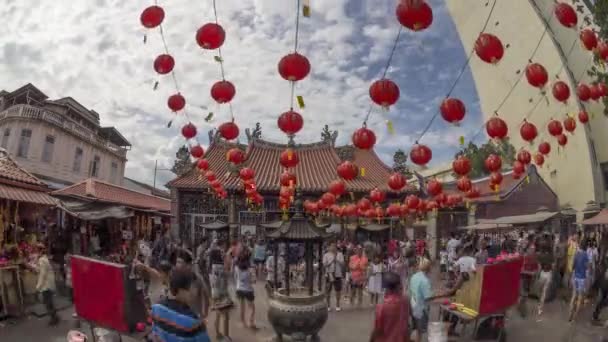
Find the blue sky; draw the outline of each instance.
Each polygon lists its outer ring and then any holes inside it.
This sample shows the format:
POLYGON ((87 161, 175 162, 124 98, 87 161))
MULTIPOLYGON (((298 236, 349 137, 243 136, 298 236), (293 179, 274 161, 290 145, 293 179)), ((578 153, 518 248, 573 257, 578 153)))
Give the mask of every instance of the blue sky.
MULTIPOLYGON (((52 98, 70 96, 101 114, 103 125, 115 125, 133 144, 127 167, 127 175, 151 183, 155 159, 164 167, 170 167, 175 152, 185 141, 178 132, 188 120, 182 115, 176 118, 171 129, 165 125, 173 116, 166 108, 166 98, 175 91, 171 78, 157 76, 151 67, 155 56, 164 51, 157 29, 149 31, 147 44, 141 43, 145 31, 139 24, 139 14, 153 1, 81 0, 72 3, 7 0, 7 4, 0 9, 0 17, 9 31, 0 37, 0 72, 4 76, 0 88, 11 91, 30 81, 52 98), (155 92, 151 86, 158 80, 160 85, 155 92)), ((302 112, 306 124, 296 140, 302 142, 318 141, 323 124, 339 130, 339 144, 349 143, 352 132, 360 126, 371 102, 368 95, 369 85, 381 75, 399 27, 395 14, 395 0, 311 0, 312 17, 301 19, 299 51, 308 57, 312 66, 311 75, 296 86, 296 94, 304 96, 307 107, 302 112)), ((261 122, 264 139, 285 143, 286 139, 276 126, 276 118, 289 108, 289 83, 278 76, 276 65, 280 58, 293 50, 295 14, 295 1, 275 0, 255 0, 247 2, 223 0, 217 3, 220 24, 224 26, 227 35, 223 51, 227 79, 235 84, 237 91, 233 106, 236 121, 241 128, 241 140, 245 140, 244 129, 261 122)), ((399 84, 401 91, 400 101, 386 113, 376 106, 368 124, 378 135, 377 151, 389 165, 397 147, 408 151, 420 131, 437 111, 440 103, 456 78, 469 51, 464 51, 457 31, 442 0, 430 0, 435 15, 433 25, 423 32, 403 31, 388 76, 399 84), (387 117, 394 123, 396 135, 388 135, 385 123, 387 117)), ((197 28, 213 19, 210 1, 171 0, 158 2, 167 11, 164 26, 169 49, 176 61, 176 71, 182 92, 187 99, 189 118, 199 129, 198 140, 207 146, 207 131, 230 119, 228 107, 215 105, 209 95, 210 86, 219 79, 219 66, 213 59, 213 53, 200 51, 193 37, 197 28), (210 110, 215 113, 215 121, 206 124, 203 119, 210 110)), ((449 161, 457 150, 459 135, 471 136, 481 125, 481 117, 474 83, 468 67, 451 96, 463 99, 468 112, 461 127, 454 127, 438 118, 422 141, 433 149, 435 166, 449 161)), ((170 179, 171 174, 158 175, 160 184, 170 179)))

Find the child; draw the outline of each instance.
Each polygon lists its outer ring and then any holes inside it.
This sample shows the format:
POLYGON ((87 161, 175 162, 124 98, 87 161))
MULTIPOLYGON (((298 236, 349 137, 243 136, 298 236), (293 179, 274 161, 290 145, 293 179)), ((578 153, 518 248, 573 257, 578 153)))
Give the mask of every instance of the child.
POLYGON ((401 280, 398 274, 387 272, 384 277, 385 285, 385 293, 384 300, 382 304, 377 305, 375 312, 375 316, 374 327, 370 338, 370 342, 379 342, 410 341, 409 318, 410 314, 409 309, 409 301, 406 297, 402 295, 401 280))
POLYGON ((382 292, 382 275, 384 271, 384 266, 379 255, 376 255, 372 263, 369 268, 368 290, 371 296, 371 305, 378 305, 379 296, 382 292))

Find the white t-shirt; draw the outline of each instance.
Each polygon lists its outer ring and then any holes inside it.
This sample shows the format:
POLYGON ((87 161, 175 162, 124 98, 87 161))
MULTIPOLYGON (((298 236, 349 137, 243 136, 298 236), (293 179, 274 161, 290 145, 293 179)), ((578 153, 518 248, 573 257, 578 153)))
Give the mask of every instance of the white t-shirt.
POLYGON ((447 244, 447 249, 448 255, 451 260, 455 260, 457 256, 456 253, 457 248, 460 246, 460 240, 453 238, 449 240, 447 244))
POLYGON ((458 266, 460 273, 468 273, 476 271, 476 260, 474 257, 468 256, 462 256, 456 261, 456 265, 458 266))
POLYGON ((325 274, 333 274, 334 277, 339 278, 343 278, 343 270, 345 263, 343 254, 340 251, 335 254, 328 252, 323 255, 323 264, 325 268, 325 274))

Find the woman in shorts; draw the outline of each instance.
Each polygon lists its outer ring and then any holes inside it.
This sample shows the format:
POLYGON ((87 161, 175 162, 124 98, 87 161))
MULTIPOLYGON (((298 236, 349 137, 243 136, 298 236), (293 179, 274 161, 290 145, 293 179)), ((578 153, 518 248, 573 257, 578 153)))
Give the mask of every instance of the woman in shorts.
POLYGON ((228 272, 223 253, 221 249, 218 247, 212 249, 209 254, 209 260, 211 267, 210 277, 212 301, 212 308, 216 313, 215 323, 216 339, 221 341, 224 337, 229 339, 229 331, 230 309, 233 305, 228 292, 228 272), (221 322, 223 325, 221 330, 220 328, 221 322))
POLYGON ((236 288, 236 294, 240 304, 240 317, 243 325, 252 329, 256 329, 255 320, 255 302, 254 304, 255 297, 253 285, 252 269, 250 267, 250 259, 247 253, 243 253, 239 256, 235 270, 235 276, 237 281, 236 288), (246 306, 248 306, 250 311, 248 323, 246 320, 246 306))

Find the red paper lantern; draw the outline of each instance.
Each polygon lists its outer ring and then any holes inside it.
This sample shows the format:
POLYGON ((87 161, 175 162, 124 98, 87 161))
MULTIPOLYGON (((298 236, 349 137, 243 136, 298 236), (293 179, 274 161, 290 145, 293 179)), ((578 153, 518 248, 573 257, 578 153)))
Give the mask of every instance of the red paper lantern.
POLYGON ((599 100, 602 95, 602 91, 601 90, 597 84, 594 84, 590 86, 590 91, 591 99, 595 101, 599 100))
POLYGON ((548 130, 551 135, 555 137, 556 137, 562 134, 563 130, 562 123, 556 120, 551 120, 548 125, 548 130))
POLYGON ((348 181, 353 179, 357 177, 358 173, 358 168, 356 165, 349 161, 345 161, 338 165, 337 170, 337 174, 343 179, 348 181))
POLYGON ((495 116, 491 118, 486 122, 486 131, 490 138, 495 139, 502 139, 506 137, 508 133, 508 127, 505 121, 498 117, 499 116, 495 116))
POLYGON ((439 195, 442 191, 442 184, 438 181, 436 179, 432 179, 428 181, 427 186, 427 191, 429 195, 434 196, 435 196, 439 195))
POLYGON ((604 41, 600 41, 598 44, 597 48, 598 54, 601 60, 608 61, 608 43, 604 41))
POLYGON ((295 150, 288 148, 281 153, 280 158, 280 163, 283 167, 288 168, 294 167, 299 163, 299 159, 297 154, 295 150))
POLYGON ((445 204, 446 204, 448 196, 444 193, 440 193, 434 197, 434 200, 440 205, 438 206, 442 206, 445 204))
POLYGON ((280 189, 279 196, 288 199, 289 201, 294 194, 294 192, 293 187, 281 187, 280 189))
POLYGON ((465 116, 466 110, 464 103, 460 100, 456 98, 447 98, 442 101, 440 107, 440 111, 443 118, 447 122, 456 124, 460 122, 465 116))
POLYGON ((232 121, 231 121, 221 124, 218 128, 218 132, 219 130, 220 135, 223 138, 227 140, 232 140, 237 138, 239 134, 239 129, 237 125, 232 121))
POLYGON ((435 201, 431 200, 426 203, 426 210, 429 211, 433 211, 438 209, 439 207, 438 203, 435 201))
POLYGON ((186 101, 184 97, 180 94, 176 94, 172 95, 168 98, 167 104, 170 109, 174 112, 180 111, 181 110, 185 107, 186 101))
POLYGON ((302 116, 298 113, 292 110, 290 110, 281 114, 277 120, 277 124, 281 131, 282 131, 286 134, 291 135, 298 133, 302 129, 303 125, 303 120, 302 116))
POLYGON ((209 181, 209 185, 217 191, 221 189, 222 187, 221 183, 216 179, 209 181))
POLYGON ((283 57, 280 61, 278 65, 278 69, 279 73, 285 80, 292 81, 299 81, 305 78, 309 73, 311 69, 311 66, 307 58, 304 56, 296 52, 287 55, 283 57))
POLYGON ((328 188, 330 193, 334 194, 336 196, 340 196, 345 193, 346 189, 346 187, 345 183, 341 180, 335 180, 330 183, 328 188))
POLYGON ((296 185, 297 183, 297 179, 296 175, 286 170, 280 176, 280 182, 281 186, 287 186, 292 187, 296 185))
POLYGON ((544 163, 544 158, 543 154, 538 153, 534 155, 534 160, 535 164, 539 166, 539 167, 543 165, 544 163))
POLYGON ((548 81, 548 74, 545 68, 541 64, 537 63, 532 63, 527 66, 525 71, 526 77, 530 85, 539 88, 543 88, 548 81))
POLYGON ((234 98, 236 91, 234 86, 231 82, 224 80, 215 83, 212 87, 210 91, 211 97, 217 102, 221 104, 230 102, 234 98))
POLYGON ((416 143, 410 152, 410 160, 414 163, 418 165, 423 166, 427 164, 432 158, 432 150, 425 145, 416 143))
POLYGON ((551 149, 551 145, 547 142, 541 142, 543 143, 539 144, 538 149, 539 153, 544 154, 542 155, 547 155, 550 153, 551 149))
POLYGON ((365 217, 367 217, 369 219, 373 219, 377 217, 376 210, 373 208, 371 208, 365 211, 365 217))
POLYGON ((584 111, 582 111, 578 113, 578 115, 579 121, 583 124, 587 123, 589 121, 589 117, 588 114, 584 111))
POLYGON ((526 150, 522 150, 518 152, 516 157, 518 161, 525 165, 529 164, 531 161, 531 154, 526 150))
POLYGON ((562 134, 558 136, 557 139, 560 146, 565 146, 567 144, 568 140, 567 136, 564 134, 562 134))
POLYGON ((253 192, 256 192, 256 183, 254 179, 252 177, 251 179, 243 180, 243 187, 247 190, 253 190, 253 192))
POLYGON ((595 49, 597 47, 598 43, 597 35, 590 29, 583 29, 580 33, 579 37, 583 45, 587 50, 591 51, 595 49))
POLYGON ((465 192, 469 191, 472 187, 472 183, 470 179, 466 176, 463 176, 459 178, 457 182, 457 187, 460 191, 465 192))
POLYGON ((225 32, 223 28, 219 24, 213 23, 207 23, 198 29, 196 33, 196 40, 199 46, 204 49, 213 50, 218 48, 222 46, 224 42, 225 38, 225 32))
POLYGON ((502 173, 498 172, 492 172, 490 176, 490 184, 495 185, 500 185, 503 179, 502 173))
POLYGON ((162 74, 166 74, 170 73, 173 69, 175 65, 175 62, 172 56, 168 54, 160 54, 155 60, 153 66, 154 64, 154 69, 157 73, 162 74))
POLYGON ((519 161, 517 160, 513 162, 513 173, 518 174, 523 174, 525 171, 526 166, 522 163, 519 161))
POLYGON ((396 9, 396 15, 399 22, 405 27, 413 31, 420 31, 429 27, 433 21, 433 14, 432 9, 424 0, 406 0, 404 1, 400 1, 396 9))
POLYGON ((580 101, 581 101, 585 102, 589 100, 591 96, 591 91, 590 87, 585 84, 581 83, 577 86, 577 95, 580 101))
POLYGON ((566 102, 568 99, 570 95, 570 90, 568 86, 565 82, 561 81, 556 81, 558 82, 555 82, 552 88, 552 92, 555 99, 560 102, 566 102))
POLYGON ((200 145, 196 145, 191 147, 190 152, 193 157, 199 159, 197 158, 202 158, 204 155, 204 148, 200 145))
POLYGON ((480 191, 477 187, 473 187, 466 193, 466 197, 471 199, 476 198, 478 198, 480 195, 480 191))
POLYGON ((244 167, 246 168, 242 168, 239 172, 239 175, 242 180, 249 180, 254 178, 255 174, 254 170, 248 167, 244 167))
POLYGON ((532 123, 528 122, 525 118, 523 123, 520 129, 520 134, 523 140, 524 140, 531 143, 536 138, 538 133, 537 130, 536 126, 532 123))
POLYGON ((502 165, 502 161, 500 157, 495 154, 491 154, 486 158, 485 162, 485 166, 488 171, 493 172, 498 171, 501 169, 502 165))
POLYGON ((189 123, 182 127, 182 134, 186 139, 190 139, 196 136, 197 132, 196 126, 191 123, 189 123))
POLYGON ((158 6, 150 6, 143 10, 140 16, 140 21, 143 26, 149 29, 154 28, 160 25, 164 19, 165 14, 163 9, 158 6))
POLYGON ((214 172, 209 170, 205 174, 205 176, 208 182, 212 182, 212 181, 216 180, 216 176, 214 172))
POLYGON ((405 177, 400 173, 393 173, 389 178, 388 182, 388 186, 394 191, 398 191, 404 188, 407 183, 407 181, 405 177))
POLYGON ((206 159, 202 159, 198 161, 197 164, 198 169, 202 171, 207 171, 209 168, 209 164, 207 160, 206 159))
POLYGON ((386 213, 387 216, 393 217, 397 217, 401 216, 401 208, 399 204, 395 203, 391 203, 387 208, 386 213))
POLYGON ((236 148, 232 148, 227 152, 226 157, 228 161, 236 165, 240 164, 245 160, 245 156, 244 152, 240 149, 236 148))
POLYGON ((601 97, 604 97, 608 95, 608 87, 603 83, 598 83, 597 86, 598 89, 601 97))
POLYGON ((348 204, 344 207, 344 211, 343 212, 345 216, 351 217, 355 217, 357 214, 357 209, 356 205, 352 204, 348 204))
POLYGON ((471 164, 470 160, 466 157, 461 155, 457 157, 457 159, 453 161, 452 166, 454 173, 461 176, 467 175, 470 172, 471 168, 471 164))
POLYGON ((447 198, 446 205, 450 207, 452 207, 457 206, 461 201, 462 203, 462 196, 458 194, 450 194, 447 198))
POLYGON ((373 131, 364 126, 364 127, 358 129, 353 133, 352 137, 352 141, 355 146, 360 149, 367 150, 372 149, 376 141, 376 137, 373 131))
POLYGON ((564 129, 569 132, 572 133, 576 128, 576 123, 575 119, 571 117, 568 117, 564 120, 563 125, 564 129))
POLYGON ((576 27, 578 21, 576 11, 569 4, 563 3, 557 3, 554 11, 557 18, 560 23, 565 27, 572 28, 576 27))
POLYGON ((420 199, 415 195, 408 195, 405 200, 405 205, 410 209, 417 209, 418 206, 420 202, 420 199))
POLYGON ((369 89, 369 95, 373 102, 385 108, 387 108, 392 105, 396 103, 400 95, 400 91, 398 85, 391 80, 387 79, 381 79, 372 83, 369 89))
POLYGON ((357 204, 357 208, 363 211, 365 211, 371 208, 371 204, 370 200, 366 198, 363 198, 359 200, 357 204))
POLYGON ((480 59, 487 63, 496 64, 501 60, 504 55, 504 48, 502 43, 499 38, 494 35, 487 33, 481 33, 475 42, 474 49, 476 53, 480 59))
POLYGON ((385 193, 377 188, 370 190, 369 196, 370 200, 375 203, 379 203, 384 201, 385 197, 385 193))

